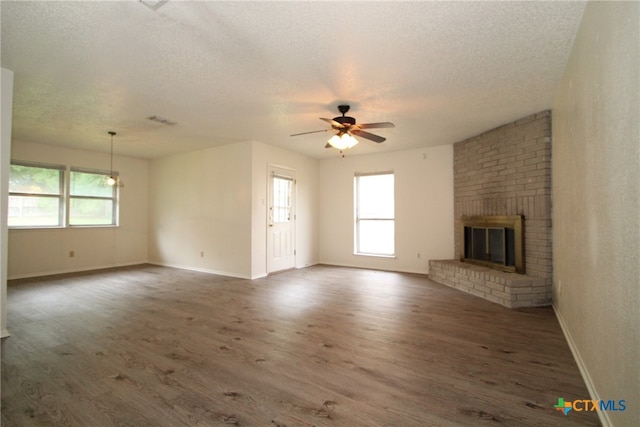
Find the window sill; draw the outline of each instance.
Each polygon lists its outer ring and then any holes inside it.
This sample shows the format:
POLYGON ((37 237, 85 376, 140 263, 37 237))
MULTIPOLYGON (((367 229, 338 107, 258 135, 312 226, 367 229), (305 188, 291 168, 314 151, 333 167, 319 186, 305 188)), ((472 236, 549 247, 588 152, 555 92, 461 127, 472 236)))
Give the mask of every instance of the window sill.
POLYGON ((98 228, 117 228, 120 226, 118 225, 70 225, 64 228, 73 229, 79 229, 98 228))
POLYGON ((394 255, 375 254, 361 253, 355 253, 352 255, 357 256, 369 257, 380 258, 395 259, 398 258, 394 255))
POLYGON ((106 228, 118 228, 120 225, 70 225, 68 226, 9 226, 8 230, 53 230, 76 229, 83 229, 106 228))
POLYGON ((10 230, 52 230, 63 229, 66 227, 62 226, 8 226, 9 231, 10 230))

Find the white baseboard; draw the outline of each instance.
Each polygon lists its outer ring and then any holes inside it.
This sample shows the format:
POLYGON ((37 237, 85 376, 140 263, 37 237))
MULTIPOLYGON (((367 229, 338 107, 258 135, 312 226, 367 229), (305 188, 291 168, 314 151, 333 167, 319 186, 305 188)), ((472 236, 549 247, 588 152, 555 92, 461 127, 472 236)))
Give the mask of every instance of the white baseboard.
POLYGON ((166 267, 175 268, 192 271, 201 272, 218 275, 236 278, 247 279, 251 280, 252 278, 250 276, 232 272, 221 271, 217 270, 201 268, 176 264, 172 264, 157 262, 151 262, 150 260, 149 264, 166 267))
POLYGON ((414 269, 400 269, 386 268, 367 265, 359 265, 355 263, 338 263, 326 261, 321 261, 312 265, 324 265, 328 266, 341 267, 361 269, 381 271, 389 272, 404 273, 421 275, 428 276, 428 269, 424 270, 414 269))
MULTIPOLYGON (((553 309, 560 325, 562 331, 568 344, 589 393, 591 400, 601 400, 597 392, 577 347, 560 312, 554 304, 553 309)), ((598 411, 597 413, 601 423, 602 423, 603 427, 612 427, 613 425, 610 420, 606 411, 598 411)))
MULTIPOLYGON (((264 272, 256 274, 250 276, 242 274, 235 273, 216 270, 199 268, 188 266, 156 262, 149 262, 149 264, 167 267, 176 268, 194 271, 202 272, 230 277, 252 280, 263 278, 268 276, 268 273, 264 272)), ((298 266, 294 267, 294 269, 301 269, 309 267, 318 264, 308 264, 310 265, 298 266)))
POLYGON ((117 264, 101 265, 82 267, 84 268, 68 269, 54 270, 32 273, 17 275, 13 275, 7 278, 7 280, 11 280, 31 278, 49 276, 63 274, 76 273, 92 271, 104 269, 113 268, 132 266, 136 265, 147 264, 147 261, 140 261, 138 262, 133 262, 117 264))

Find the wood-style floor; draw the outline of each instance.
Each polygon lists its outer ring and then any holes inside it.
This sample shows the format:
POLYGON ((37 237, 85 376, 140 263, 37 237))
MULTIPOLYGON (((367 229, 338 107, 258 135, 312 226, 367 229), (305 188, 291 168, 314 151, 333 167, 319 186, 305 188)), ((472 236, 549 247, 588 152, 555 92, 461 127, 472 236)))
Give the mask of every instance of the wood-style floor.
POLYGON ((427 276, 324 266, 289 271, 252 281, 157 266, 141 266, 9 282, 8 317, 11 337, 2 340, 2 426, 402 426, 577 426, 600 425, 596 413, 571 411, 566 417, 552 407, 562 396, 566 401, 588 398, 588 393, 551 308, 509 309, 429 281, 427 276))

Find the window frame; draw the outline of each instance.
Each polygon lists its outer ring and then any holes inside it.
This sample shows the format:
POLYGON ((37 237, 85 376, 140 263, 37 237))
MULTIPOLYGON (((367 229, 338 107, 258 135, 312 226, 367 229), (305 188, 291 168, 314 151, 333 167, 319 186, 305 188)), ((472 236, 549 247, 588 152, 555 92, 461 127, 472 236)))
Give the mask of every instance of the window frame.
POLYGON ((79 173, 99 175, 104 177, 105 182, 111 177, 115 177, 119 175, 115 172, 114 172, 71 166, 68 172, 68 192, 67 203, 68 205, 66 219, 66 226, 75 228, 96 227, 113 227, 118 225, 118 217, 119 209, 118 204, 119 200, 118 193, 118 186, 116 185, 107 186, 111 188, 111 197, 102 196, 73 195, 71 190, 72 180, 72 173, 75 172, 79 173), (111 200, 112 204, 111 215, 111 223, 107 224, 71 224, 71 204, 73 200, 111 200))
POLYGON ((22 166, 26 167, 56 170, 60 172, 60 193, 56 195, 40 194, 9 191, 9 196, 51 198, 55 197, 59 200, 58 207, 58 225, 8 225, 8 229, 40 229, 63 228, 106 228, 119 226, 119 215, 120 201, 119 186, 116 185, 112 186, 112 196, 108 197, 104 196, 71 196, 71 173, 75 172, 95 174, 105 176, 105 181, 111 176, 118 176, 118 172, 72 166, 37 162, 31 161, 11 160, 10 166, 22 166), (71 224, 71 202, 73 199, 80 200, 112 200, 112 206, 111 223, 107 224, 71 224))
POLYGON ((387 258, 396 258, 395 225, 395 175, 394 171, 382 171, 380 172, 354 173, 354 255, 387 258), (383 175, 391 175, 393 178, 393 194, 394 204, 393 215, 390 217, 372 217, 362 216, 360 212, 361 199, 360 180, 363 178, 383 175), (393 249, 392 253, 377 253, 365 252, 361 250, 361 221, 380 221, 391 222, 393 227, 393 249))
POLYGON ((290 223, 293 219, 293 194, 295 183, 294 177, 279 173, 274 172, 271 177, 272 183, 271 205, 272 209, 271 218, 271 223, 290 223), (285 192, 279 191, 282 189, 276 187, 275 180, 279 180, 287 183, 287 187, 285 192), (285 195, 284 199, 277 196, 281 196, 285 195))
POLYGON ((22 197, 38 199, 42 198, 49 199, 58 199, 58 223, 54 225, 50 224, 32 225, 11 225, 7 224, 9 229, 29 229, 52 228, 64 228, 66 220, 66 166, 62 165, 35 162, 15 161, 10 161, 10 167, 17 166, 42 169, 55 170, 59 172, 59 181, 58 188, 59 192, 56 194, 42 194, 25 192, 9 191, 9 197, 22 197))

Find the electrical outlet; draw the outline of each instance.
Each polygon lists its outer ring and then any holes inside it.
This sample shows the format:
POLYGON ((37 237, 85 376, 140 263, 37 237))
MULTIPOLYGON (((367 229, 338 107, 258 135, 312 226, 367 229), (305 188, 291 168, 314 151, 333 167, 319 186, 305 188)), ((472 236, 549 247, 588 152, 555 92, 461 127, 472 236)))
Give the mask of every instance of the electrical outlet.
POLYGON ((417 254, 417 258, 421 258, 421 253, 418 252, 417 254))
POLYGON ((73 250, 69 252, 69 257, 71 258, 75 257, 75 250, 74 252, 73 250))
POLYGON ((201 251, 200 253, 200 257, 202 257, 203 259, 204 255, 204 251, 201 251))
POLYGON ((562 294, 562 281, 560 280, 558 280, 557 285, 557 292, 559 295, 562 294))

